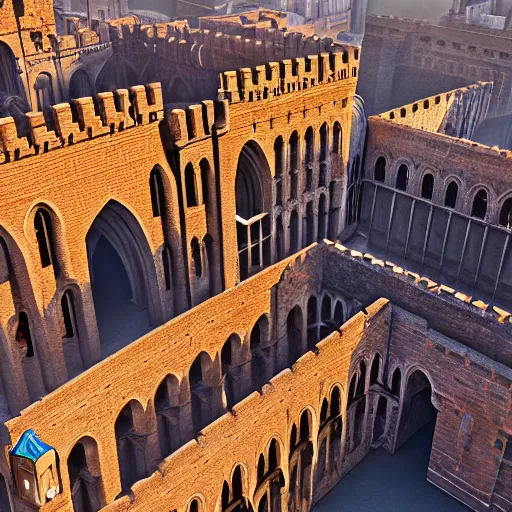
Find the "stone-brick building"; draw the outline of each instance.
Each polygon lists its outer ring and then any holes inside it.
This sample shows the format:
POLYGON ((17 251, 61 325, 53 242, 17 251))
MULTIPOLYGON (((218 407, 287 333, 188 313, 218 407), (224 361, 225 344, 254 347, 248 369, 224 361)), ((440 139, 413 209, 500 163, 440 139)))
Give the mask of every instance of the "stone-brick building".
MULTIPOLYGON (((331 40, 257 27, 251 37, 191 28, 184 22, 141 26, 134 17, 108 22, 108 43, 70 46, 76 60, 65 75, 61 47, 43 48, 40 61, 22 49, 29 30, 14 9, 5 11, 17 25, 0 29, 0 37, 11 53, 0 63, 10 76, 0 87, 27 102, 21 111, 6 111, 0 121, 0 412, 3 423, 0 433, 0 510, 132 511, 307 511, 373 449, 381 447, 394 454, 425 422, 436 421, 427 479, 475 510, 510 511, 512 503, 512 339, 510 287, 510 181, 503 171, 511 154, 468 142, 492 99, 493 84, 481 83, 430 98, 366 120, 363 101, 356 95, 361 49, 331 40), (60 95, 49 108, 37 108, 30 85, 44 62, 60 95), (22 68, 32 62, 34 71, 18 73, 16 55, 22 68)), ((51 16, 41 30, 55 34, 51 16)))

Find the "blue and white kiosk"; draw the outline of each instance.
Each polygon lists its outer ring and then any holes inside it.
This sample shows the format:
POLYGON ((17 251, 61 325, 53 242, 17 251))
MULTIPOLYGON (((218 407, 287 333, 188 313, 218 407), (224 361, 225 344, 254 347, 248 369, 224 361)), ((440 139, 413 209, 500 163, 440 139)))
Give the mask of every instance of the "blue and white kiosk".
POLYGON ((9 451, 14 481, 19 495, 23 499, 39 507, 51 500, 60 492, 56 453, 55 449, 41 441, 33 430, 26 430, 15 446, 9 451))

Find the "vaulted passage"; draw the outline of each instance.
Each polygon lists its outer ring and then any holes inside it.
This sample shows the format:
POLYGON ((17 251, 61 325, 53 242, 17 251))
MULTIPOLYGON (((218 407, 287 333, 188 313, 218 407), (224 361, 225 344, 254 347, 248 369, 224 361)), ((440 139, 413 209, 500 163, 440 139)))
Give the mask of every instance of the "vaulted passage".
POLYGON ((151 252, 140 227, 132 215, 119 204, 111 202, 100 213, 91 227, 87 236, 87 244, 92 290, 101 343, 102 355, 106 357, 148 332, 159 323, 158 318, 157 305, 152 302, 157 295, 149 293, 156 280, 156 275, 151 252))

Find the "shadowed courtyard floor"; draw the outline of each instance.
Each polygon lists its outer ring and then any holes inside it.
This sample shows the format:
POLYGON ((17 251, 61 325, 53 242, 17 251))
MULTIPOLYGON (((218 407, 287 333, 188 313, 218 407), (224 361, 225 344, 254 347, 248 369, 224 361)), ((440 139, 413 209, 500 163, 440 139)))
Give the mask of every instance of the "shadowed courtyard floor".
POLYGON ((371 511, 388 512, 466 512, 470 509, 428 482, 426 476, 435 423, 433 422, 424 427, 407 442, 394 456, 381 449, 371 453, 352 471, 325 497, 313 508, 313 512, 367 512, 371 511))

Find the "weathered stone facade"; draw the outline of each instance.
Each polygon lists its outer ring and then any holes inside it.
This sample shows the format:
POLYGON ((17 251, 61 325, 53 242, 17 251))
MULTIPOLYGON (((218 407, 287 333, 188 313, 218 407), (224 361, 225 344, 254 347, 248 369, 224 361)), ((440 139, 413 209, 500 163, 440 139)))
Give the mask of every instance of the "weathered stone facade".
MULTIPOLYGON (((42 479, 37 508, 46 511, 127 510, 193 512, 231 511, 306 512, 375 447, 394 453, 424 424, 437 418, 427 479, 475 510, 508 512, 512 505, 512 348, 510 304, 510 233, 506 168, 510 153, 467 142, 492 102, 496 84, 483 83, 439 95, 366 119, 363 100, 355 94, 361 53, 359 47, 255 25, 250 37, 190 28, 186 22, 140 26, 136 18, 109 21, 108 45, 77 57, 75 71, 85 72, 74 90, 62 89, 60 100, 75 97, 71 102, 0 118, 0 342, 0 442, 0 510, 31 511, 30 482, 20 487, 18 468, 8 451, 31 429, 56 452, 57 482, 42 479), (455 201, 446 204, 451 181, 458 185, 455 201), (457 259, 460 234, 466 237, 457 259), (89 88, 94 97, 77 94, 89 88)), ((42 53, 59 73, 52 49, 42 53)), ((29 84, 18 85, 30 97, 29 84)))

